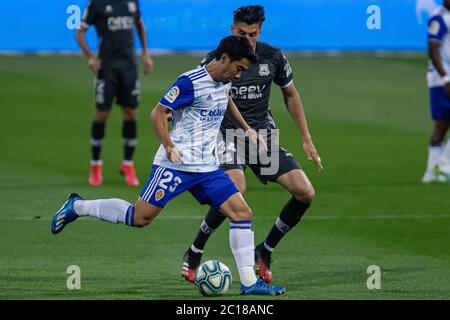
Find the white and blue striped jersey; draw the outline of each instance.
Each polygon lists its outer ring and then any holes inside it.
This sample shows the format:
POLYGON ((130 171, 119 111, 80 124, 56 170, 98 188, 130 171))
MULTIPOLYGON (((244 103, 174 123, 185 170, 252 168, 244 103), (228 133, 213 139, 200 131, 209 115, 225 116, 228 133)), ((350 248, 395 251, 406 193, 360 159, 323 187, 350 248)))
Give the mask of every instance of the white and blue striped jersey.
MULTIPOLYGON (((450 11, 443 6, 438 6, 431 15, 428 25, 428 41, 440 42, 440 55, 443 67, 447 74, 450 74, 450 11)), ((443 86, 444 84, 442 78, 439 74, 430 60, 427 75, 427 80, 429 88, 443 86)))
POLYGON ((228 105, 228 96, 231 85, 214 81, 206 70, 205 66, 183 73, 160 100, 160 104, 172 111, 172 129, 169 134, 174 144, 182 153, 182 164, 174 164, 167 159, 165 148, 161 144, 154 160, 154 164, 180 171, 195 172, 210 172, 218 169, 218 161, 215 153, 217 136, 228 105))

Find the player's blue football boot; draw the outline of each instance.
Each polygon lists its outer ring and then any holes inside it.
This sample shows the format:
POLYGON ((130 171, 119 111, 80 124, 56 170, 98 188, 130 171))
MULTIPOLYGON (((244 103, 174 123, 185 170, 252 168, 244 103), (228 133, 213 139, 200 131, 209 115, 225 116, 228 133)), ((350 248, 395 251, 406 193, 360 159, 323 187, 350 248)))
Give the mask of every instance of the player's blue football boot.
POLYGON ((240 291, 241 295, 268 295, 272 296, 284 294, 286 291, 286 287, 284 286, 272 286, 265 283, 263 279, 258 279, 256 283, 250 287, 246 287, 241 284, 240 291))
POLYGON ((51 224, 51 231, 53 234, 57 234, 61 232, 67 224, 73 221, 79 217, 74 210, 74 201, 78 200, 82 200, 84 199, 77 194, 73 193, 69 195, 69 196, 59 211, 54 214, 51 224))

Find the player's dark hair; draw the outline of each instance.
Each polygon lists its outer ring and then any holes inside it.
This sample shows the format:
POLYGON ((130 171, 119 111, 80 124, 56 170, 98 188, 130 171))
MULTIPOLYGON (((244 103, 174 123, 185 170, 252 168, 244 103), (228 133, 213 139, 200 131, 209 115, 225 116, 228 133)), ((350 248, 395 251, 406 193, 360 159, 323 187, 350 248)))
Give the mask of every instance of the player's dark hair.
POLYGON ((265 20, 265 16, 264 7, 259 5, 249 5, 251 6, 246 6, 240 7, 233 12, 234 18, 234 23, 242 22, 247 24, 250 25, 257 23, 261 26, 265 20))
POLYGON ((214 56, 216 60, 220 60, 220 59, 225 52, 230 58, 231 62, 245 58, 249 60, 252 63, 256 62, 258 59, 257 55, 254 52, 254 50, 247 38, 238 36, 229 36, 223 39, 222 39, 215 51, 215 56, 214 56))

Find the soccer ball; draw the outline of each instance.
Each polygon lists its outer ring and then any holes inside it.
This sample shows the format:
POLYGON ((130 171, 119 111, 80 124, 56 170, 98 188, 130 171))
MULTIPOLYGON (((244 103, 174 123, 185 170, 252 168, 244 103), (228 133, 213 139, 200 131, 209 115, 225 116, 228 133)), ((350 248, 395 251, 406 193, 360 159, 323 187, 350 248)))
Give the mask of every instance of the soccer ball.
POLYGON ((195 273, 195 284, 200 292, 204 296, 217 296, 225 294, 229 289, 231 285, 232 279, 231 271, 226 265, 219 261, 215 260, 210 260, 201 264, 198 268, 195 273))

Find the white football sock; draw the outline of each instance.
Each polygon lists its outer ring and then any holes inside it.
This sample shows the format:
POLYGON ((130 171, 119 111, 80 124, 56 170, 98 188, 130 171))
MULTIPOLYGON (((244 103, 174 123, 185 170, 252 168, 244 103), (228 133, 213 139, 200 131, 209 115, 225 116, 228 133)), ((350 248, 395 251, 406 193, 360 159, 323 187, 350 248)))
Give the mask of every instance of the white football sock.
POLYGON ((441 146, 442 150, 443 149, 440 155, 439 162, 439 167, 445 169, 443 170, 447 170, 450 169, 449 167, 450 163, 450 138, 449 138, 444 148, 441 146))
POLYGON ((439 165, 440 159, 444 149, 444 147, 441 143, 441 145, 433 146, 429 146, 428 160, 427 167, 427 172, 432 172, 433 168, 438 165, 439 165))
POLYGON ((235 259, 239 274, 241 284, 247 287, 251 286, 256 283, 257 279, 254 270, 254 234, 251 229, 251 221, 230 222, 230 246, 235 259))
POLYGON ((107 221, 113 223, 123 223, 129 225, 134 225, 134 208, 131 204, 126 201, 119 199, 100 199, 98 200, 78 200, 74 202, 74 209, 76 213, 80 216, 89 216, 94 217, 98 219, 107 221))

